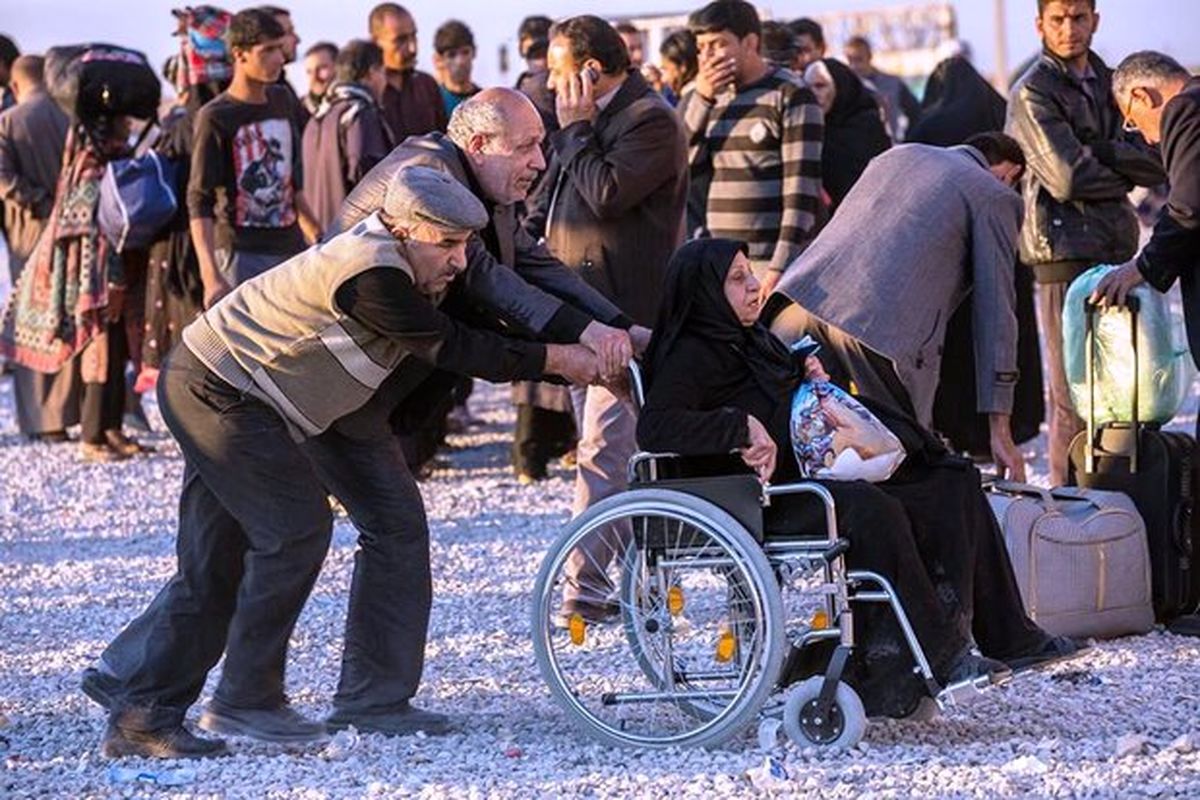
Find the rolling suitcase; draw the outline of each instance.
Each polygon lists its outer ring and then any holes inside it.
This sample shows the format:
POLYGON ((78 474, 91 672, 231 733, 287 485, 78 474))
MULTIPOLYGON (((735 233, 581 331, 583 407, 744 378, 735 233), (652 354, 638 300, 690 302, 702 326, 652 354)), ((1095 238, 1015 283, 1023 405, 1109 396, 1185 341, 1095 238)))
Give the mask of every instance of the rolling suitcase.
MULTIPOLYGON (((1153 602, 1156 619, 1163 622, 1195 611, 1200 601, 1200 570, 1196 552, 1200 539, 1197 535, 1197 515, 1193 513, 1198 455, 1195 438, 1183 432, 1165 432, 1139 421, 1136 381, 1132 391, 1132 420, 1096 425, 1094 410, 1094 320, 1097 309, 1089 304, 1087 310, 1086 354, 1089 407, 1083 410, 1087 426, 1071 443, 1068 484, 1093 489, 1124 492, 1134 501, 1146 525, 1150 553, 1153 602)), ((1130 318, 1135 376, 1137 372, 1137 301, 1131 297, 1127 308, 1130 318)))

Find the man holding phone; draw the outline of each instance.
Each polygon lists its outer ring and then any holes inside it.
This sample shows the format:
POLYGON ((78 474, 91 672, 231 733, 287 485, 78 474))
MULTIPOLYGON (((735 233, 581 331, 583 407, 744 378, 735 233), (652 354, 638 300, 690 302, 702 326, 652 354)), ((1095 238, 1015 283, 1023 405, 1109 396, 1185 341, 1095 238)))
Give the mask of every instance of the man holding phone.
POLYGON ((767 64, 760 53, 762 26, 754 6, 741 0, 717 0, 691 15, 688 26, 697 38, 699 69, 694 91, 685 94, 679 108, 689 139, 689 159, 693 175, 711 173, 704 226, 711 235, 747 242, 752 265, 765 301, 785 270, 806 247, 816 232, 821 190, 821 162, 825 120, 815 97, 794 72, 767 64))
MULTIPOLYGON (((563 20, 552 29, 547 57, 550 87, 556 92, 556 115, 561 129, 549 136, 554 154, 547 175, 546 241, 552 253, 620 308, 636 325, 652 326, 661 298, 667 262, 683 238, 687 180, 686 142, 681 124, 669 104, 631 66, 626 46, 616 29, 598 17, 586 15, 563 20)), ((579 514, 595 503, 626 488, 626 463, 634 451, 636 422, 632 408, 603 386, 571 389, 580 433, 574 513, 579 514)), ((579 585, 604 585, 603 571, 612 553, 586 553, 572 559, 579 585)), ((567 597, 567 610, 607 617, 610 608, 603 597, 567 597), (578 599, 580 608, 569 608, 578 599)))

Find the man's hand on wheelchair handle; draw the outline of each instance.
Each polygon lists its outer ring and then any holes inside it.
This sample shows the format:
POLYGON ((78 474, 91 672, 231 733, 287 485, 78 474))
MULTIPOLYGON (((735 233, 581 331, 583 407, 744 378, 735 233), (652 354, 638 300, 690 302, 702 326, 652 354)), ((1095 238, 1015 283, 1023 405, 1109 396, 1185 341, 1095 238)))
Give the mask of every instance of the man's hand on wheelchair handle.
POLYGON ((596 383, 600 377, 599 361, 593 351, 581 344, 547 344, 544 372, 561 376, 574 384, 585 385, 596 383))
POLYGON ((760 480, 764 483, 769 481, 775 470, 777 453, 777 449, 767 430, 759 420, 752 415, 748 415, 747 420, 750 445, 741 450, 743 461, 757 473, 760 480))
POLYGON ((598 366, 601 377, 611 379, 623 372, 633 356, 633 345, 628 332, 593 321, 585 329, 579 338, 579 343, 592 351, 598 359, 598 366))
POLYGON ((648 328, 638 325, 634 325, 628 330, 635 354, 638 358, 644 355, 652 336, 652 330, 648 328))

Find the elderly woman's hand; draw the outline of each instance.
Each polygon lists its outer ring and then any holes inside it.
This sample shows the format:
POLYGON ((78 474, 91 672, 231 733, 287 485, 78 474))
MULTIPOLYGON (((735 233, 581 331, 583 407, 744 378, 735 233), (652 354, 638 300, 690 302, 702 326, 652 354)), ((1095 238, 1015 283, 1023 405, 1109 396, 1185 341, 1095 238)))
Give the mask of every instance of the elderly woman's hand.
POLYGON ((804 362, 805 372, 805 379, 811 381, 830 381, 830 377, 824 368, 822 363, 818 357, 814 355, 809 355, 804 362))
POLYGON ((741 450, 743 461, 757 473, 760 480, 766 483, 774 473, 776 463, 777 449, 775 443, 762 423, 752 415, 747 415, 750 445, 741 450))

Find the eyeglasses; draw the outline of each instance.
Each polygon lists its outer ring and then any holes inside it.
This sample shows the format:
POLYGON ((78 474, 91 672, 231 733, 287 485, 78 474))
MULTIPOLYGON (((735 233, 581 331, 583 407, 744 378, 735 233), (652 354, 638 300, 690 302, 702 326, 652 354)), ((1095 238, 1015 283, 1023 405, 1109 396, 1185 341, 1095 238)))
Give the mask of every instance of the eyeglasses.
POLYGON ((1123 118, 1122 130, 1126 133, 1134 133, 1140 130, 1137 124, 1131 119, 1130 115, 1132 110, 1133 100, 1133 91, 1131 89, 1123 118))

